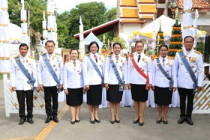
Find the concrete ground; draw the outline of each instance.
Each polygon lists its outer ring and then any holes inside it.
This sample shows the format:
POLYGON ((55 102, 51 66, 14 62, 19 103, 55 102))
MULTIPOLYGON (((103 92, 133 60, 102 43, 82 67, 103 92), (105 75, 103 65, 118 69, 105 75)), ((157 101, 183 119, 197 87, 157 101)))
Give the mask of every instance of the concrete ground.
POLYGON ((80 118, 81 122, 74 125, 70 124, 70 114, 67 106, 63 103, 59 103, 59 114, 60 122, 57 124, 53 122, 46 124, 44 122, 46 115, 34 115, 34 124, 25 123, 24 125, 18 125, 19 118, 17 114, 11 114, 10 118, 5 117, 4 100, 2 89, 2 81, 0 81, 0 139, 5 140, 33 140, 31 139, 40 140, 44 139, 49 140, 93 140, 97 139, 102 140, 164 140, 210 140, 210 115, 193 115, 194 126, 190 126, 185 123, 181 125, 177 124, 177 121, 179 117, 179 108, 170 108, 168 115, 169 124, 166 125, 162 124, 156 124, 155 122, 157 118, 157 110, 153 108, 147 108, 145 113, 144 126, 140 126, 137 124, 134 125, 132 122, 135 113, 133 108, 125 107, 127 108, 121 108, 120 113, 120 124, 109 124, 110 116, 109 109, 100 109, 99 113, 101 120, 101 124, 91 124, 89 121, 89 115, 86 103, 82 105, 80 118))

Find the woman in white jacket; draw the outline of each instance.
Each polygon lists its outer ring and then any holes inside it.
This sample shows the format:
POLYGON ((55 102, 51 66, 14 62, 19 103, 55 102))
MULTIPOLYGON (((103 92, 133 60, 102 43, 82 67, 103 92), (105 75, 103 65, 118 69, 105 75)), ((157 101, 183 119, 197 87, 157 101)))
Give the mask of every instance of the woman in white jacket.
POLYGON ((122 99, 124 84, 125 86, 126 72, 127 62, 125 57, 122 57, 120 54, 121 48, 121 44, 117 42, 113 44, 113 54, 108 57, 107 58, 106 64, 105 67, 105 75, 104 79, 105 87, 107 91, 107 101, 109 101, 110 105, 111 118, 110 123, 113 124, 116 122, 116 123, 120 123, 119 115, 120 103, 122 99))
POLYGON ((80 121, 79 117, 80 111, 80 107, 83 102, 83 82, 82 67, 81 63, 78 59, 78 50, 74 49, 71 49, 70 54, 71 60, 67 63, 65 64, 64 69, 64 91, 66 95, 66 102, 70 107, 71 117, 71 124, 79 123, 80 121))

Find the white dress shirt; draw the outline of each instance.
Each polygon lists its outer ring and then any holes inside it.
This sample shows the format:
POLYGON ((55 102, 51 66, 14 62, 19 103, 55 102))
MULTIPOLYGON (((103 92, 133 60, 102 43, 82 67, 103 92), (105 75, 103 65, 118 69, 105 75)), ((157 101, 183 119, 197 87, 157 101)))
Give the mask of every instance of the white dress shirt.
MULTIPOLYGON (((117 56, 119 57, 117 61, 116 56, 114 53, 112 56, 112 60, 114 63, 120 76, 123 81, 127 82, 127 63, 126 58, 119 55, 117 56)), ((109 57, 107 57, 106 65, 105 66, 104 79, 104 83, 109 83, 107 84, 115 85, 119 84, 119 80, 117 78, 111 63, 109 57)))
MULTIPOLYGON (((17 64, 15 59, 14 57, 11 61, 11 70, 10 74, 11 84, 12 87, 16 87, 16 90, 22 90, 26 91, 28 90, 32 90, 32 85, 27 83, 29 80, 21 70, 17 64)), ((19 55, 20 59, 20 60, 28 72, 29 72, 30 76, 32 76, 32 74, 35 79, 36 80, 34 84, 34 87, 37 87, 37 76, 36 65, 35 61, 32 57, 24 56, 26 57, 20 56, 19 55)))
MULTIPOLYGON (((169 81, 163 74, 159 68, 157 64, 156 58, 153 62, 152 69, 152 84, 153 86, 157 86, 163 88, 165 88, 170 87, 169 82, 169 81)), ((161 57, 159 58, 160 62, 160 64, 161 64, 163 68, 166 72, 172 79, 174 81, 173 86, 173 87, 177 87, 177 81, 175 71, 175 67, 174 62, 171 58, 170 60, 167 56, 165 58, 161 57), (165 61, 162 60, 164 59, 165 61)))
POLYGON ((69 62, 65 64, 64 69, 64 89, 71 88, 71 89, 82 88, 84 86, 83 83, 82 67, 82 66, 81 62, 77 60, 75 61, 72 60, 70 61, 69 62))
MULTIPOLYGON (((185 48, 183 48, 183 52, 189 63, 193 71, 194 72, 197 79, 198 86, 202 87, 203 83, 204 73, 204 66, 201 54, 200 54, 196 51, 194 49, 190 49, 192 50, 188 52, 185 48)), ((175 63, 177 79, 177 86, 181 88, 192 89, 193 89, 193 84, 194 84, 193 80, 192 80, 190 75, 184 65, 180 57, 178 52, 177 51, 175 58, 175 63)))
MULTIPOLYGON (((47 87, 56 86, 57 84, 53 77, 49 71, 44 60, 44 58, 45 57, 41 56, 39 62, 38 70, 38 74, 39 84, 43 84, 44 87, 47 87)), ((62 73, 63 68, 63 64, 62 59, 60 56, 55 53, 49 54, 47 52, 47 58, 52 67, 56 74, 58 78, 59 80, 60 78, 60 84, 63 84, 63 79, 62 81, 63 75, 62 77, 63 71, 62 73)))
MULTIPOLYGON (((86 56, 83 61, 82 66, 82 70, 83 74, 84 84, 85 86, 90 85, 97 85, 101 84, 102 79, 101 78, 93 66, 90 60, 89 60, 88 56, 86 56)), ((97 52, 95 55, 96 55, 97 59, 97 63, 94 57, 94 54, 93 53, 91 53, 89 54, 91 59, 95 62, 98 68, 102 74, 103 76, 103 68, 104 58, 103 56, 98 54, 97 52)))
MULTIPOLYGON (((151 67, 152 69, 151 65, 151 61, 150 57, 146 56, 143 52, 139 55, 141 55, 140 61, 138 63, 138 58, 139 54, 136 52, 132 55, 134 55, 134 59, 139 68, 147 75, 149 76, 149 83, 152 84, 152 80, 151 67)), ((131 59, 129 56, 128 63, 128 70, 127 83, 142 85, 145 85, 146 83, 146 79, 137 71, 132 63, 131 59)))

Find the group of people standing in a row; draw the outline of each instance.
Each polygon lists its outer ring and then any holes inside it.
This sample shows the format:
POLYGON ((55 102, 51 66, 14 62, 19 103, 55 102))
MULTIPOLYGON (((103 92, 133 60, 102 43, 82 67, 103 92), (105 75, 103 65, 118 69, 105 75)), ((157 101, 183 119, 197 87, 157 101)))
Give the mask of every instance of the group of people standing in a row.
POLYGON ((61 57, 54 53, 55 43, 52 41, 47 41, 45 45, 47 52, 40 57, 38 68, 38 72, 36 74, 36 65, 34 60, 26 55, 28 51, 28 46, 25 44, 21 44, 19 48, 21 54, 12 60, 11 74, 12 88, 16 90, 19 103, 19 107, 20 125, 26 121, 26 117, 29 123, 33 123, 32 115, 33 97, 33 89, 38 87, 44 91, 45 107, 47 116, 45 123, 51 122, 49 120, 59 121, 57 117, 58 107, 58 96, 57 92, 63 88, 66 95, 66 103, 70 106, 71 118, 71 125, 80 122, 80 107, 83 102, 83 93, 87 93, 87 102, 90 115, 90 123, 100 123, 99 113, 99 106, 102 100, 102 88, 105 87, 107 91, 107 100, 110 104, 110 110, 111 114, 110 121, 111 124, 120 123, 119 111, 124 88, 131 89, 132 99, 134 100, 135 114, 133 122, 134 124, 138 123, 140 126, 144 126, 144 114, 148 97, 148 90, 151 88, 154 92, 155 98, 155 102, 158 106, 158 112, 159 114, 156 123, 168 123, 167 114, 173 91, 178 90, 180 97, 180 108, 181 114, 178 123, 180 124, 185 121, 192 126, 193 122, 191 118, 193 107, 193 101, 196 90, 201 92, 204 73, 204 68, 201 54, 193 49, 194 38, 190 36, 184 37, 184 43, 183 50, 178 51, 174 60, 167 56, 168 50, 167 45, 161 45, 159 49, 161 55, 152 62, 150 58, 144 54, 144 43, 141 41, 137 41, 135 45, 136 52, 130 55, 127 59, 120 54, 122 48, 121 44, 117 42, 113 44, 113 54, 105 58, 98 53, 99 49, 97 42, 91 42, 88 47, 90 52, 81 63, 78 59, 79 51, 71 48, 70 55, 71 60, 63 66, 61 57), (28 116, 25 115, 25 96, 26 98, 28 116), (51 106, 51 98, 53 103, 51 106), (186 104, 186 97, 187 99, 187 107, 186 104))

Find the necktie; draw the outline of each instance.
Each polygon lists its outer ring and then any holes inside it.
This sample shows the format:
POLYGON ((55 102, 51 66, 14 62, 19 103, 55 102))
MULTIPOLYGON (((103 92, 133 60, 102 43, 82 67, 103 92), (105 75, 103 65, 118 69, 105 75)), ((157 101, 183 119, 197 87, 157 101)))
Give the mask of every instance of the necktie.
POLYGON ((76 62, 74 60, 73 64, 75 68, 76 66, 76 62))
POLYGON ((163 61, 163 65, 165 65, 165 58, 163 58, 162 61, 163 61))
POLYGON ((97 57, 94 53, 94 57, 97 64, 97 57))
POLYGON ((116 55, 116 63, 118 63, 119 57, 120 56, 116 55))
POLYGON ((141 55, 138 55, 138 63, 140 61, 141 55))

